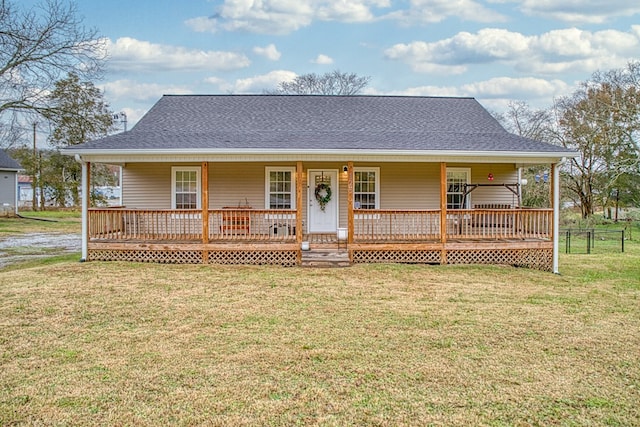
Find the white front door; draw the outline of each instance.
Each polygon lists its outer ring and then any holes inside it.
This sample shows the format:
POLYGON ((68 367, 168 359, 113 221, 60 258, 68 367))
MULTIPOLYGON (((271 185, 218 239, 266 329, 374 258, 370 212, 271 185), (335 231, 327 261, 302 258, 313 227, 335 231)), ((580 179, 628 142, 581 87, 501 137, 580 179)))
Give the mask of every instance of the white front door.
POLYGON ((338 225, 338 174, 337 170, 308 170, 308 226, 307 228, 309 233, 336 233, 338 225))

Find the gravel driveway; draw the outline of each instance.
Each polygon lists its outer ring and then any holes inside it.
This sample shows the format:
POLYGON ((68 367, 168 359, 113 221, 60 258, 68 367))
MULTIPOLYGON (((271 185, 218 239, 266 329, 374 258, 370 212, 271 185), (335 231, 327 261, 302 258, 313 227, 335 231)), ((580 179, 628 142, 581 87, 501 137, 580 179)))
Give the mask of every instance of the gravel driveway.
POLYGON ((78 252, 81 250, 81 238, 80 234, 30 233, 17 236, 13 236, 6 238, 0 238, 0 268, 4 267, 12 263, 35 257, 43 257, 65 253, 78 252))

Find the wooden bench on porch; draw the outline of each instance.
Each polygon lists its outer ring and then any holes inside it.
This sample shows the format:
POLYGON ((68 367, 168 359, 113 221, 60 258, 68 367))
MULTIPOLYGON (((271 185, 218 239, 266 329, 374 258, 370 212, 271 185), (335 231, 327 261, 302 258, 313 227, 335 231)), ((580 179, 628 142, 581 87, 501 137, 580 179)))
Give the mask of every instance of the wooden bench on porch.
POLYGON ((249 235, 251 219, 250 214, 236 210, 231 209, 238 209, 225 207, 228 211, 223 210, 222 214, 221 233, 224 235, 249 235))

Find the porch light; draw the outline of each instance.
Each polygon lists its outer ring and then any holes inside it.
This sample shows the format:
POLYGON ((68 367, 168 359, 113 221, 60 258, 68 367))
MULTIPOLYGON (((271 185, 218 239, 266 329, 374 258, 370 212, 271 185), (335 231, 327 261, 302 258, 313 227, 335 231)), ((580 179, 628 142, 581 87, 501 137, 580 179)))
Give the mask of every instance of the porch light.
POLYGON ((347 165, 343 165, 342 167, 342 171, 343 173, 347 173, 348 171, 348 167, 347 165))
POLYGON ((489 173, 487 177, 487 178, 489 181, 493 181, 494 179, 494 175, 491 173, 489 173))

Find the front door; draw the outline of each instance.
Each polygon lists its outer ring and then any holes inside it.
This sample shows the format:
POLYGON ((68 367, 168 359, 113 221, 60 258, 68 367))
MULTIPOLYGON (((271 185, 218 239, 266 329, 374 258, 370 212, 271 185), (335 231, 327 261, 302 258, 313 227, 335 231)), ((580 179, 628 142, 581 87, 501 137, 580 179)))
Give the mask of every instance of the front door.
POLYGON ((309 170, 308 175, 308 233, 336 233, 338 225, 338 172, 335 170, 309 170))

